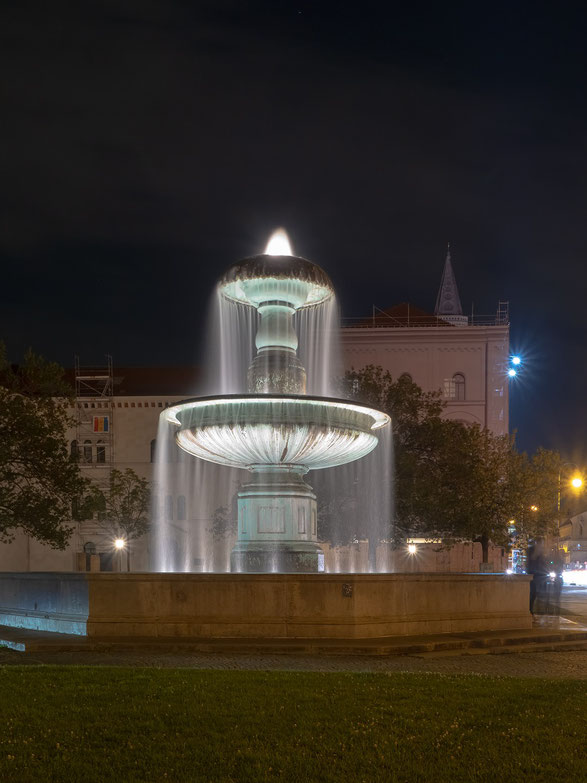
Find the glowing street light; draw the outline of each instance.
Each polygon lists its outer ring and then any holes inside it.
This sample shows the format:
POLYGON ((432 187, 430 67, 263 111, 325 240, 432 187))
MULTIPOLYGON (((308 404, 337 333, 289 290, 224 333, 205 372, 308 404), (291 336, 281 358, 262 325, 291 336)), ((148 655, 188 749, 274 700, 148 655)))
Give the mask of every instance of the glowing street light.
POLYGON ((536 505, 531 505, 530 508, 531 511, 536 512, 538 511, 538 506, 536 505))
POLYGON ((516 355, 511 357, 513 358, 511 359, 512 363, 513 364, 517 366, 520 365, 521 361, 521 358, 518 356, 516 355))
POLYGON ((126 544, 126 541, 122 538, 119 538, 115 539, 114 544, 115 549, 119 551, 125 548, 126 544))
POLYGON ((409 543, 407 548, 410 555, 415 555, 417 551, 417 545, 413 543, 409 543))
POLYGON ((567 487, 569 486, 576 491, 582 490, 584 483, 584 479, 580 472, 576 472, 580 469, 574 462, 562 462, 559 468, 558 477, 557 506, 557 515, 560 523, 561 499, 562 487, 562 468, 568 466, 576 469, 571 478, 565 482, 567 487))
POLYGON ((517 375, 517 371, 513 368, 510 368, 508 371, 508 376, 511 378, 515 377, 517 375))

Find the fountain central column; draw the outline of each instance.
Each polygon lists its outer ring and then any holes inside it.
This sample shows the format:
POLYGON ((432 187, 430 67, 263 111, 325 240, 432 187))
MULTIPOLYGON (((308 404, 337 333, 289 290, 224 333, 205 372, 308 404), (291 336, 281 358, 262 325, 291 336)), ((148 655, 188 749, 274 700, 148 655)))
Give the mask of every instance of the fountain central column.
POLYGON ((260 315, 260 323, 256 337, 257 354, 249 367, 247 382, 249 393, 260 394, 306 394, 306 371, 297 354, 298 340, 293 324, 294 307, 290 303, 276 301, 262 303, 257 308, 260 315))
MULTIPOLYGON (((324 556, 317 542, 317 510, 316 497, 310 485, 305 482, 303 476, 308 470, 302 466, 285 464, 249 466, 253 477, 238 491, 238 540, 231 554, 231 570, 243 572, 316 572, 324 569, 324 556)), ((275 300, 258 303, 260 323, 256 336, 257 353, 248 370, 248 392, 255 394, 273 394, 304 395, 306 391, 306 371, 297 354, 298 338, 293 323, 295 308, 292 302, 275 300)))

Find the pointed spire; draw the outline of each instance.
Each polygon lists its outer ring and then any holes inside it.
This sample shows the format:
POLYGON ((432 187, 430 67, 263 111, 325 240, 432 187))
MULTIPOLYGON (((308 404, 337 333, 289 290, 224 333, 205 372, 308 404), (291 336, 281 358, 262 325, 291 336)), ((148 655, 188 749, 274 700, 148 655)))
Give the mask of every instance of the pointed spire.
POLYGON ((447 315, 458 316, 463 316, 460 299, 451 262, 450 245, 450 241, 447 245, 447 250, 441 282, 436 302, 435 310, 435 314, 441 316, 447 315))
POLYGON ((441 282, 436 302, 435 310, 435 314, 445 321, 455 326, 468 326, 468 317, 462 313, 462 308, 454 274, 452 267, 450 249, 450 243, 447 243, 447 250, 441 282))

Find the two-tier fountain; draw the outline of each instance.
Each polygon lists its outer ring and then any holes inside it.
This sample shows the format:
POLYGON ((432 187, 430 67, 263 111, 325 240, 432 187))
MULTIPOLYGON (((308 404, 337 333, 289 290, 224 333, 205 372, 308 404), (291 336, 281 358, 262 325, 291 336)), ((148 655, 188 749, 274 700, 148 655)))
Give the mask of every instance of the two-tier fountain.
MULTIPOLYGON (((126 645, 156 638, 158 645, 196 639, 203 646, 220 638, 257 645, 278 644, 279 651, 289 650, 289 640, 309 651, 344 649, 357 652, 356 639, 382 639, 370 652, 386 650, 385 638, 401 635, 461 633, 532 628, 527 598, 529 577, 494 574, 393 573, 370 562, 370 569, 332 569, 324 575, 323 554, 318 542, 316 495, 303 478, 309 470, 341 466, 330 473, 364 467, 375 455, 354 466, 344 465, 371 453, 390 418, 381 412, 349 401, 306 394, 306 372, 297 354, 298 339, 292 324, 303 320, 319 322, 334 291, 323 269, 271 244, 264 255, 244 260, 229 269, 218 285, 223 306, 238 314, 234 322, 247 323, 246 334, 240 341, 233 330, 232 364, 238 365, 238 354, 243 345, 249 363, 253 321, 259 322, 256 338, 257 353, 249 367, 247 393, 192 399, 170 407, 161 416, 158 444, 159 494, 165 504, 150 544, 156 567, 150 573, 0 573, 0 623, 18 628, 87 635, 97 641, 123 638, 126 645), (234 494, 236 473, 250 472, 250 480, 239 484, 237 539, 228 564, 224 547, 220 567, 206 559, 205 534, 210 534, 210 510, 234 494), (192 487, 197 501, 187 514, 186 495, 192 487), (255 307, 261 318, 240 318, 255 307), (178 461, 176 443, 186 452, 178 461), (223 473, 207 482, 206 474, 223 473)), ((357 513, 366 514, 368 505, 384 498, 391 472, 370 471, 357 513)), ((355 478, 333 484, 343 497, 353 496, 355 478)), ((305 356, 308 335, 316 330, 300 329, 305 356)), ((374 529, 373 541, 377 542, 384 527, 374 529)), ((315 355, 306 362, 317 365, 315 355)), ((388 510, 379 519, 389 520, 388 510)))
POLYGON ((317 540, 317 497, 303 476, 311 470, 334 467, 362 458, 374 449, 378 442, 377 431, 389 424, 389 416, 379 411, 350 401, 306 395, 306 371, 297 354, 298 339, 293 322, 294 313, 304 308, 317 307, 333 297, 333 286, 327 274, 316 264, 291 254, 286 235, 279 231, 269 244, 266 253, 239 261, 227 271, 219 282, 220 293, 228 300, 257 309, 260 319, 255 341, 257 352, 248 370, 247 394, 218 396, 190 399, 168 408, 162 415, 177 428, 175 439, 181 449, 201 459, 222 465, 248 469, 252 477, 238 491, 238 540, 231 554, 231 570, 238 572, 314 572, 324 570, 324 556, 317 540))

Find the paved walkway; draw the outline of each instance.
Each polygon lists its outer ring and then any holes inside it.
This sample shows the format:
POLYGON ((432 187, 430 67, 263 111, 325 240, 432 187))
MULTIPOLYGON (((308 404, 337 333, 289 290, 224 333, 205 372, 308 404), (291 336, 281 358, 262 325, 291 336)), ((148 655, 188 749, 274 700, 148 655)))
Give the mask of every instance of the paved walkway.
POLYGON ((383 657, 343 656, 277 655, 203 653, 64 652, 48 653, 21 653, 2 648, 0 652, 0 666, 21 665, 72 665, 176 668, 190 668, 204 670, 233 670, 355 672, 432 672, 446 674, 471 674, 492 676, 587 679, 587 650, 544 652, 533 651, 495 654, 424 656, 401 656, 383 657))

